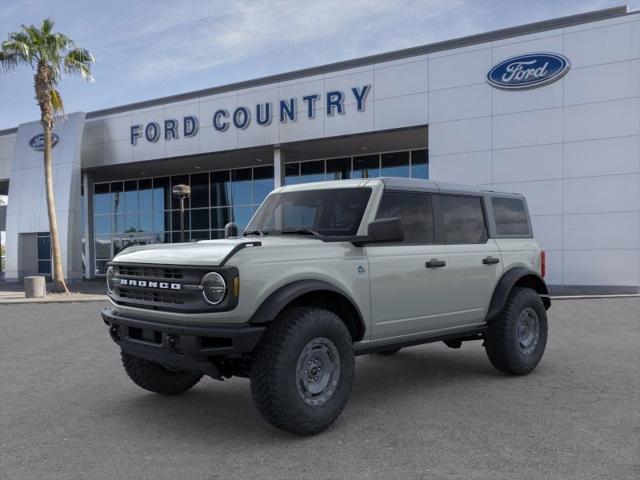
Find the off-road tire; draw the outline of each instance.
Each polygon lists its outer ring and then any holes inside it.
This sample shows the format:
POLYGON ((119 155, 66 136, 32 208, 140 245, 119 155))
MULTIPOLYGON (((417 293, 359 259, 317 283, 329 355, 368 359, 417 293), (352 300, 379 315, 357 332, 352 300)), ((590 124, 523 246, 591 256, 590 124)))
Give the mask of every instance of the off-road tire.
POLYGON ((188 390, 197 384, 202 377, 202 374, 193 372, 169 370, 161 365, 138 357, 133 356, 121 350, 122 363, 127 374, 132 381, 142 388, 155 393, 171 396, 180 394, 188 390))
POLYGON ((542 357, 546 346, 548 325, 545 306, 537 293, 530 288, 515 287, 510 294, 504 307, 497 317, 490 322, 488 331, 485 337, 485 348, 490 361, 495 368, 505 373, 515 375, 526 375, 535 369, 542 357), (538 337, 536 343, 530 346, 531 351, 526 353, 520 343, 519 330, 519 318, 527 313, 534 312, 538 322, 538 337))
POLYGON ((301 435, 311 435, 319 433, 328 428, 340 414, 346 403, 351 389, 354 373, 355 361, 351 336, 343 321, 333 312, 319 308, 299 307, 284 311, 268 326, 255 351, 250 374, 252 396, 259 412, 267 422, 288 432, 301 435), (305 399, 302 386, 304 381, 298 373, 310 343, 328 339, 333 346, 338 367, 331 370, 339 373, 331 378, 332 392, 318 405, 309 405, 313 400, 305 399))
POLYGON ((396 347, 398 348, 393 348, 376 352, 377 355, 386 356, 390 356, 395 354, 399 352, 402 348, 403 347, 396 347))

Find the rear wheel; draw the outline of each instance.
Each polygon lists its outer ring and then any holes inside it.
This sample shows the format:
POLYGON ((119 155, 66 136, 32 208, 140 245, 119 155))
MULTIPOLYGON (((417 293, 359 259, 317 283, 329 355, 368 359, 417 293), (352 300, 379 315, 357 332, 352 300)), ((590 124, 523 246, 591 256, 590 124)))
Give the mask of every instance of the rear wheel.
POLYGON ((182 393, 196 385, 202 377, 202 374, 180 370, 170 369, 159 364, 137 357, 131 355, 121 350, 122 363, 127 374, 132 381, 142 388, 152 392, 164 395, 177 395, 182 393))
POLYGON ((332 312, 318 308, 301 307, 285 311, 268 327, 255 352, 251 370, 251 388, 254 401, 261 415, 271 424, 289 432, 304 435, 316 434, 328 428, 339 415, 346 404, 353 380, 355 362, 351 337, 348 330, 340 318, 332 312))
POLYGON ((516 375, 525 375, 534 370, 540 361, 545 350, 547 338, 547 321, 546 310, 540 297, 534 290, 527 288, 515 287, 511 293, 503 309, 495 320, 491 322, 485 338, 485 346, 487 354, 494 367, 503 372, 516 375))

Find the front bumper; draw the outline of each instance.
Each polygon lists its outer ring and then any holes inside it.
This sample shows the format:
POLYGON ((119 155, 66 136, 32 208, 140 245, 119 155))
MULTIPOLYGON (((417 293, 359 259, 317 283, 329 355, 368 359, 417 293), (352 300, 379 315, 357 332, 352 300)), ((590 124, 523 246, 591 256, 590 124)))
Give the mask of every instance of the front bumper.
POLYGON ((115 308, 105 307, 101 314, 112 338, 124 351, 132 355, 175 368, 192 371, 198 371, 217 378, 219 373, 214 360, 224 358, 241 358, 243 354, 253 352, 266 328, 262 326, 244 325, 233 326, 229 325, 190 326, 161 323, 124 316, 115 308))

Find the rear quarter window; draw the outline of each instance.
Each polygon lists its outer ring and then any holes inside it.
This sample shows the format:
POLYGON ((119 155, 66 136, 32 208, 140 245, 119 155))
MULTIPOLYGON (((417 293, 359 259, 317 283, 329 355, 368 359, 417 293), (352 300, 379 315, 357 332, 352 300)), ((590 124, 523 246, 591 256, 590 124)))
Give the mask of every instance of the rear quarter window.
POLYGON ((516 198, 507 198, 493 197, 491 201, 492 205, 493 213, 496 225, 496 231, 497 235, 512 236, 530 237, 531 232, 525 206, 523 200, 516 198))

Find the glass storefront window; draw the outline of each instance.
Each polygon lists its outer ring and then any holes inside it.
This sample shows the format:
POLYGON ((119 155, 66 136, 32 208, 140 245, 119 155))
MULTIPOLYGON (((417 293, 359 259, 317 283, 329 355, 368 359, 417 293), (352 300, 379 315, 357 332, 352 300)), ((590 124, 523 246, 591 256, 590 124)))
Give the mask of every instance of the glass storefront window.
POLYGON ((138 181, 138 188, 139 210, 141 212, 149 212, 153 211, 153 198, 152 179, 144 179, 138 181))
POLYGON ((230 171, 220 171, 218 172, 211 172, 211 200, 210 204, 212 207, 221 206, 227 206, 231 204, 230 187, 230 171))
POLYGON ((168 177, 163 177, 159 178, 153 178, 153 210, 157 212, 166 210, 171 208, 171 200, 170 181, 168 177))
POLYGON ((285 165, 285 185, 291 185, 300 183, 300 173, 299 175, 300 163, 291 163, 285 165))
POLYGON ((232 200, 232 205, 252 205, 252 169, 249 168, 245 169, 231 170, 232 200))
POLYGON ((94 185, 93 209, 95 214, 110 214, 110 204, 109 183, 104 184, 98 184, 94 185))
POLYGON ((377 155, 370 155, 353 158, 353 169, 352 178, 374 178, 380 176, 380 156, 376 154, 377 155))
POLYGON ((428 150, 415 150, 411 152, 411 177, 414 178, 429 179, 428 150))
POLYGON ((253 168, 253 204, 260 204, 273 189, 274 187, 273 166, 266 166, 266 167, 253 168))
POLYGON ((338 180, 347 179, 351 178, 351 157, 346 158, 330 159, 326 161, 326 168, 327 180, 338 180))
POLYGON ((408 150, 403 152, 387 153, 381 155, 381 176, 398 177, 404 177, 408 178, 410 175, 410 169, 409 154, 408 150))
POLYGON ((209 207, 209 173, 202 173, 200 174, 192 174, 190 178, 191 184, 191 208, 209 207))
POLYGON ((301 162, 300 166, 301 178, 301 182, 304 183, 323 181, 325 180, 325 163, 324 159, 319 161, 301 162))
MULTIPOLYGON (((179 202, 172 197, 171 187, 180 183, 190 185, 192 194, 189 201, 185 202, 185 241, 224 238, 224 226, 233 220, 241 233, 260 204, 274 187, 273 165, 209 172, 197 172, 191 174, 102 183, 94 185, 93 201, 94 211, 94 242, 97 274, 104 274, 107 260, 127 245, 153 243, 167 243, 180 241, 180 221, 179 202)), ((409 151, 289 163, 285 165, 285 184, 296 184, 304 182, 353 178, 373 178, 382 175, 421 178, 428 178, 428 150, 409 151)))

